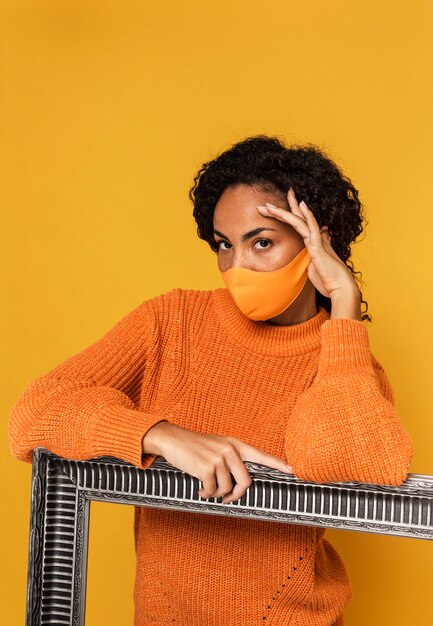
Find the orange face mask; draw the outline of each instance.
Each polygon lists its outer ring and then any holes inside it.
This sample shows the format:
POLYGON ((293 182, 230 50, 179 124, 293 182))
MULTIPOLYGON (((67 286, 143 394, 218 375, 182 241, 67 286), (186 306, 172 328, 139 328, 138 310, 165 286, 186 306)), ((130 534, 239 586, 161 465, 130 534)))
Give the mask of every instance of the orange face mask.
POLYGON ((288 264, 276 270, 268 271, 257 271, 239 267, 234 267, 220 273, 225 284, 237 305, 244 315, 254 320, 266 320, 278 315, 288 308, 301 292, 308 277, 307 269, 311 259, 305 247, 288 264))

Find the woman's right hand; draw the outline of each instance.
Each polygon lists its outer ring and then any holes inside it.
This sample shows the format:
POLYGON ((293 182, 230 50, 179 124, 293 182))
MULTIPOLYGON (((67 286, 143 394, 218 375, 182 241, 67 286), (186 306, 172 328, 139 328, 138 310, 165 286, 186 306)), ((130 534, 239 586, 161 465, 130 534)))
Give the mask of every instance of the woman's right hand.
POLYGON ((250 461, 274 468, 286 473, 292 472, 286 461, 258 449, 244 442, 233 436, 224 436, 212 434, 205 434, 190 430, 164 420, 151 427, 142 440, 143 453, 151 453, 161 455, 171 464, 181 470, 199 479, 203 485, 198 492, 201 497, 207 499, 211 497, 216 498, 224 496, 222 501, 226 503, 240 499, 252 483, 252 479, 243 461, 250 461), (232 474, 236 482, 234 487, 230 474, 232 474))

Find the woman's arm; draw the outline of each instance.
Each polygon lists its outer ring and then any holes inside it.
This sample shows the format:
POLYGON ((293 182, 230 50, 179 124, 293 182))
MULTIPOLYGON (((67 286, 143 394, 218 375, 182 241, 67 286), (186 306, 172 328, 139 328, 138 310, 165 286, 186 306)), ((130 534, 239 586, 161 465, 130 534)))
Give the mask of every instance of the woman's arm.
POLYGON ((370 351, 367 329, 362 321, 351 319, 326 319, 321 328, 321 348, 316 376, 312 384, 298 399, 289 417, 286 431, 285 446, 287 459, 298 478, 321 483, 355 481, 377 484, 400 485, 405 481, 413 455, 413 443, 394 406, 394 395, 384 370, 370 351))
POLYGON ((119 321, 100 339, 42 376, 30 382, 11 410, 8 423, 9 444, 12 456, 19 460, 32 463, 32 450, 37 447, 44 447, 61 457, 82 460, 105 455, 122 459, 142 469, 148 468, 157 456, 153 454, 142 455, 142 440, 147 431, 154 425, 165 418, 139 411, 133 399, 139 397, 141 383, 146 362, 146 351, 152 336, 152 317, 145 301, 119 321))

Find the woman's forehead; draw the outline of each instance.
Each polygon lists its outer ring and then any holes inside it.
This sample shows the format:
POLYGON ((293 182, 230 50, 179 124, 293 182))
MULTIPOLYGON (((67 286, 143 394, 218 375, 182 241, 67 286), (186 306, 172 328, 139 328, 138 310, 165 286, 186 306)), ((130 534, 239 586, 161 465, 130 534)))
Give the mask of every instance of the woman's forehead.
POLYGON ((227 187, 222 193, 217 203, 217 207, 222 205, 231 204, 241 204, 247 202, 256 202, 264 200, 265 202, 271 199, 278 199, 281 201, 287 201, 287 199, 283 193, 275 189, 266 189, 257 185, 236 184, 227 187))

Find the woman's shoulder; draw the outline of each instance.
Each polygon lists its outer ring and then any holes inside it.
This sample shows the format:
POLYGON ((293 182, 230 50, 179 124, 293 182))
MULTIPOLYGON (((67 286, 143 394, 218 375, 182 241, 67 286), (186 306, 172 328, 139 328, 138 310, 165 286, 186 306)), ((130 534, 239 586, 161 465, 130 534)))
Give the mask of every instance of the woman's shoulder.
POLYGON ((204 309, 212 305, 214 294, 222 289, 195 289, 175 287, 147 299, 144 302, 147 308, 159 313, 180 310, 187 308, 191 306, 196 310, 203 307, 204 309))
POLYGON ((210 290, 193 289, 178 287, 176 287, 160 293, 147 299, 148 302, 159 301, 163 300, 167 301, 183 299, 187 300, 192 299, 206 299, 210 297, 216 290, 210 290))

